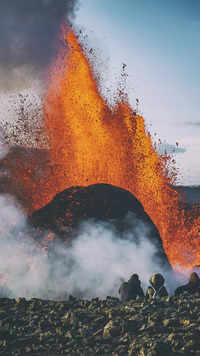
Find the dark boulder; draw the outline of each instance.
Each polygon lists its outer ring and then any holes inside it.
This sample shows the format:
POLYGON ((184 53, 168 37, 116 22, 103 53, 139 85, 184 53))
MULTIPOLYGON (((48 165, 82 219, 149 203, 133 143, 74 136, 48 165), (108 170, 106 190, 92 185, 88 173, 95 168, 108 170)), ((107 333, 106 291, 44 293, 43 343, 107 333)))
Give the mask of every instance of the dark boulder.
POLYGON ((139 229, 144 230, 148 240, 152 242, 155 247, 155 252, 154 256, 158 265, 171 269, 171 267, 166 256, 159 233, 152 221, 145 211, 142 205, 133 194, 121 188, 107 184, 95 184, 86 187, 78 186, 69 188, 56 195, 51 202, 34 213, 30 218, 30 223, 39 230, 49 230, 55 232, 55 234, 64 240, 67 240, 72 232, 79 228, 80 224, 84 221, 91 219, 98 222, 100 221, 109 222, 114 226, 115 230, 120 237, 125 236, 126 231, 137 230, 137 234, 132 235, 133 241, 138 244, 143 237, 143 233, 138 233, 139 229))

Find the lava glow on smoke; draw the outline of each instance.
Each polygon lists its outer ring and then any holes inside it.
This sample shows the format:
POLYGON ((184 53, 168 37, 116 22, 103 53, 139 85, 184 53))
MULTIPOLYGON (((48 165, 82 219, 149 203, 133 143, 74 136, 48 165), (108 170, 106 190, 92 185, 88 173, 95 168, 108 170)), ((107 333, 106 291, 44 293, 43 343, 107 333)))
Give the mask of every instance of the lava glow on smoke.
POLYGON ((49 169, 46 180, 32 180, 30 175, 24 179, 23 184, 25 191, 31 192, 31 205, 29 211, 37 209, 50 201, 55 194, 71 186, 80 185, 86 186, 97 183, 108 183, 128 190, 136 196, 159 230, 165 250, 173 267, 181 266, 190 267, 200 263, 200 248, 199 231, 200 221, 199 214, 193 210, 188 211, 181 208, 181 199, 172 186, 174 182, 174 170, 170 168, 170 158, 165 156, 159 156, 145 127, 144 119, 131 108, 125 93, 120 94, 114 106, 110 107, 100 93, 97 81, 89 61, 73 30, 67 33, 63 30, 64 41, 68 43, 69 49, 62 45, 59 56, 51 67, 49 84, 45 99, 44 110, 44 120, 48 138, 50 156, 49 157, 49 169), (42 198, 41 191, 45 191, 45 197, 42 198), (36 193, 36 184, 38 189, 40 193, 36 193))

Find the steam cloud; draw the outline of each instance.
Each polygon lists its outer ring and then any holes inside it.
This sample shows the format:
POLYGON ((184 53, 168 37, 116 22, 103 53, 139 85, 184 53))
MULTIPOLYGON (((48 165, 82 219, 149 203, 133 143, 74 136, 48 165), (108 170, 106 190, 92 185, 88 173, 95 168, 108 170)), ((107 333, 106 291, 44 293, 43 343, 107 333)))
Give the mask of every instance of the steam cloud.
MULTIPOLYGON (((155 248, 146 238, 148 232, 146 226, 142 223, 135 228, 130 223, 124 239, 120 239, 112 224, 108 223, 96 223, 92 221, 87 221, 81 226, 77 237, 68 243, 61 242, 55 235, 53 240, 48 240, 49 255, 41 246, 41 240, 32 238, 38 233, 28 226, 26 216, 14 200, 9 195, 1 195, 0 200, 0 296, 15 297, 35 297, 53 299, 65 298, 70 295, 87 298, 99 297, 103 298, 109 295, 118 297, 118 289, 122 280, 127 280, 132 273, 138 273, 143 283, 144 290, 146 289, 150 275, 156 272, 162 272, 167 277, 166 273, 158 267, 152 257, 155 252, 155 248), (139 234, 142 238, 140 243, 133 243, 132 234, 139 234)), ((49 237, 48 230, 44 235, 42 241, 49 237)))
POLYGON ((11 0, 1 0, 0 3, 0 65, 1 89, 10 89, 24 78, 30 76, 33 78, 37 72, 42 73, 45 67, 47 68, 53 56, 55 56, 58 43, 58 34, 60 30, 60 25, 64 22, 69 24, 75 13, 77 0, 19 0, 15 1, 11 0))

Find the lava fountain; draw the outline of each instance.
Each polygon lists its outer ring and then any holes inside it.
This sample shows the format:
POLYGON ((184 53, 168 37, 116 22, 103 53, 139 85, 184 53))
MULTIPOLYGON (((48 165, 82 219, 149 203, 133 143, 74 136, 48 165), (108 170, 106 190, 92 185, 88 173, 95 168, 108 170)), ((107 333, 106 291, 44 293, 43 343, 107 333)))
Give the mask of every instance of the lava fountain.
POLYGON ((127 97, 125 93, 120 96, 112 109, 100 93, 97 80, 87 57, 74 32, 70 30, 68 34, 64 34, 64 39, 69 45, 69 53, 65 48, 61 48, 59 56, 51 69, 50 82, 46 96, 44 110, 44 118, 49 140, 50 154, 50 159, 53 166, 53 174, 56 184, 51 192, 52 196, 66 188, 75 185, 86 185, 98 183, 106 183, 115 185, 130 191, 136 196, 159 230, 165 250, 171 263, 175 267, 179 265, 187 267, 200 263, 199 244, 198 240, 200 219, 195 211, 188 212, 181 208, 181 199, 172 186, 174 182, 174 171, 169 171, 169 157, 160 157, 153 146, 150 134, 146 130, 143 117, 136 114, 129 104, 127 97))
POLYGON ((63 41, 68 46, 61 46, 58 57, 51 67, 49 75, 49 83, 45 98, 44 109, 44 124, 49 146, 47 163, 41 157, 42 175, 38 176, 38 163, 41 158, 33 158, 33 163, 27 167, 22 160, 14 171, 10 168, 15 177, 16 181, 22 182, 24 195, 27 193, 29 204, 28 209, 29 213, 41 207, 47 203, 59 192, 71 186, 85 186, 98 183, 105 183, 114 185, 127 190, 134 194, 140 202, 158 229, 163 242, 163 246, 171 264, 175 268, 182 267, 189 268, 194 265, 200 264, 200 241, 199 237, 200 215, 198 209, 184 210, 181 198, 172 186, 175 182, 175 174, 170 163, 170 156, 160 156, 156 151, 150 135, 146 129, 144 119, 133 110, 129 103, 127 95, 124 91, 116 98, 115 105, 110 106, 100 93, 98 82, 86 54, 73 30, 67 31, 63 28, 63 41))

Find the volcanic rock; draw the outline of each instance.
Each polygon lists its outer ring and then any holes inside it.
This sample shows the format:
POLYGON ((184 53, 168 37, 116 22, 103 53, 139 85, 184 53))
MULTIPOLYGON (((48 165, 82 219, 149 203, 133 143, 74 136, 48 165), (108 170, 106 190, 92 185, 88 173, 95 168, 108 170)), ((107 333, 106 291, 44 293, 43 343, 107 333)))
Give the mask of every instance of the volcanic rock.
POLYGON ((96 298, 91 300, 77 299, 72 296, 66 300, 58 301, 46 300, 33 298, 28 300, 24 298, 10 299, 0 298, 0 355, 7 356, 34 356, 79 355, 119 356, 123 355, 130 356, 191 356, 200 355, 199 330, 200 313, 199 308, 200 298, 199 294, 190 296, 167 297, 149 302, 144 299, 122 303, 116 298, 108 296, 102 300, 96 298))
MULTIPOLYGON (((171 269, 169 262, 165 253, 159 233, 152 221, 145 211, 141 203, 137 200, 135 196, 128 191, 112 185, 106 184, 96 184, 85 187, 79 186, 69 188, 56 195, 50 203, 32 214, 29 222, 35 227, 41 230, 48 230, 52 231, 63 240, 67 240, 73 232, 79 228, 81 223, 90 219, 97 222, 102 221, 112 223, 119 235, 123 238, 123 233, 136 228, 145 231, 147 238, 155 247, 155 251, 154 257, 158 265, 171 269)), ((140 234, 132 234, 134 243, 140 243, 140 234)), ((141 232, 141 240, 143 235, 141 232)))

